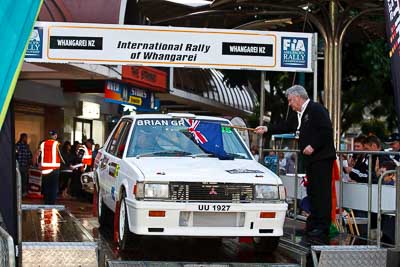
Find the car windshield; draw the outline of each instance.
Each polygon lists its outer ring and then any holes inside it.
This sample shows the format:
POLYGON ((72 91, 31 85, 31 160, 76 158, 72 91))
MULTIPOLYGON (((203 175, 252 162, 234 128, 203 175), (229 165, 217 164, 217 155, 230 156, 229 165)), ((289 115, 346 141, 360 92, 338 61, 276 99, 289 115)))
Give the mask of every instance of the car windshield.
MULTIPOLYGON (((194 157, 213 157, 216 155, 207 151, 198 144, 198 134, 196 137, 195 131, 202 134, 198 129, 190 130, 187 120, 181 119, 140 119, 136 120, 134 129, 130 139, 127 153, 127 157, 185 157, 189 156, 194 157)), ((232 159, 251 159, 250 155, 240 139, 239 135, 229 127, 221 126, 221 132, 222 136, 223 148, 227 155, 232 159)), ((226 124, 226 122, 220 121, 215 121, 195 120, 194 122, 218 124, 226 124)), ((212 142, 214 140, 207 140, 212 142)))

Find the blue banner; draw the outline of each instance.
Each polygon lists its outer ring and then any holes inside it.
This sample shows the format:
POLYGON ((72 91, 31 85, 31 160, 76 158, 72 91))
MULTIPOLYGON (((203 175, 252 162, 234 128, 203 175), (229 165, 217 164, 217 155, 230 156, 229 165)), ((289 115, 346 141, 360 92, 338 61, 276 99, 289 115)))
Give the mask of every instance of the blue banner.
POLYGON ((9 104, 12 97, 23 61, 29 38, 31 34, 34 23, 38 15, 43 0, 21 0, 17 1, 11 0, 1 0, 0 9, 0 27, 1 31, 0 48, 1 53, 0 56, 0 104, 1 108, 0 115, 0 128, 4 121, 9 104))

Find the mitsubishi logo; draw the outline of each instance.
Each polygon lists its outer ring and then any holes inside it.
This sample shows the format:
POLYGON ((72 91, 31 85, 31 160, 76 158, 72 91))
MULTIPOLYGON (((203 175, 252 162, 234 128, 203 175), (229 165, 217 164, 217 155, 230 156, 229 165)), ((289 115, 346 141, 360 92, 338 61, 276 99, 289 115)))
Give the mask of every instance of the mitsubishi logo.
POLYGON ((209 190, 209 195, 217 195, 218 194, 217 191, 216 191, 214 186, 212 186, 210 192, 209 190))

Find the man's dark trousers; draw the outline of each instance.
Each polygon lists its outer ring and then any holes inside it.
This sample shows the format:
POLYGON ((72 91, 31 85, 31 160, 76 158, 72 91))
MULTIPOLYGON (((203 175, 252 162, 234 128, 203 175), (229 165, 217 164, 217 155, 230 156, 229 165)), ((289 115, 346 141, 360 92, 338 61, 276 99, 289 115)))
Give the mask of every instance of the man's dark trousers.
POLYGON ((44 196, 44 204, 50 205, 54 205, 56 201, 57 196, 59 189, 59 169, 55 170, 54 170, 49 174, 42 175, 42 192, 44 196))
POLYGON ((333 160, 320 160, 307 164, 306 169, 306 174, 308 178, 307 193, 310 199, 310 204, 311 208, 309 217, 307 219, 307 223, 306 227, 307 231, 310 231, 316 229, 323 231, 323 232, 328 235, 331 222, 331 209, 332 205, 331 201, 331 184, 332 176, 333 160))
POLYGON ((21 190, 22 194, 26 194, 28 191, 29 178, 28 175, 28 167, 20 167, 19 170, 21 177, 21 190))

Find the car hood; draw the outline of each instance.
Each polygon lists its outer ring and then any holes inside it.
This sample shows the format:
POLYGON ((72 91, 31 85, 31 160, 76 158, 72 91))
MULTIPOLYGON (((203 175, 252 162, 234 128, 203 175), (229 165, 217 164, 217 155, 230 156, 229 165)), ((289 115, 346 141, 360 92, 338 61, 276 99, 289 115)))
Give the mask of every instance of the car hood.
POLYGON ((144 181, 172 181, 203 182, 250 183, 271 184, 281 184, 280 178, 268 169, 254 160, 234 159, 236 160, 220 160, 215 158, 169 157, 143 157, 139 158, 127 158, 127 163, 136 169, 140 170, 144 176, 144 181))

